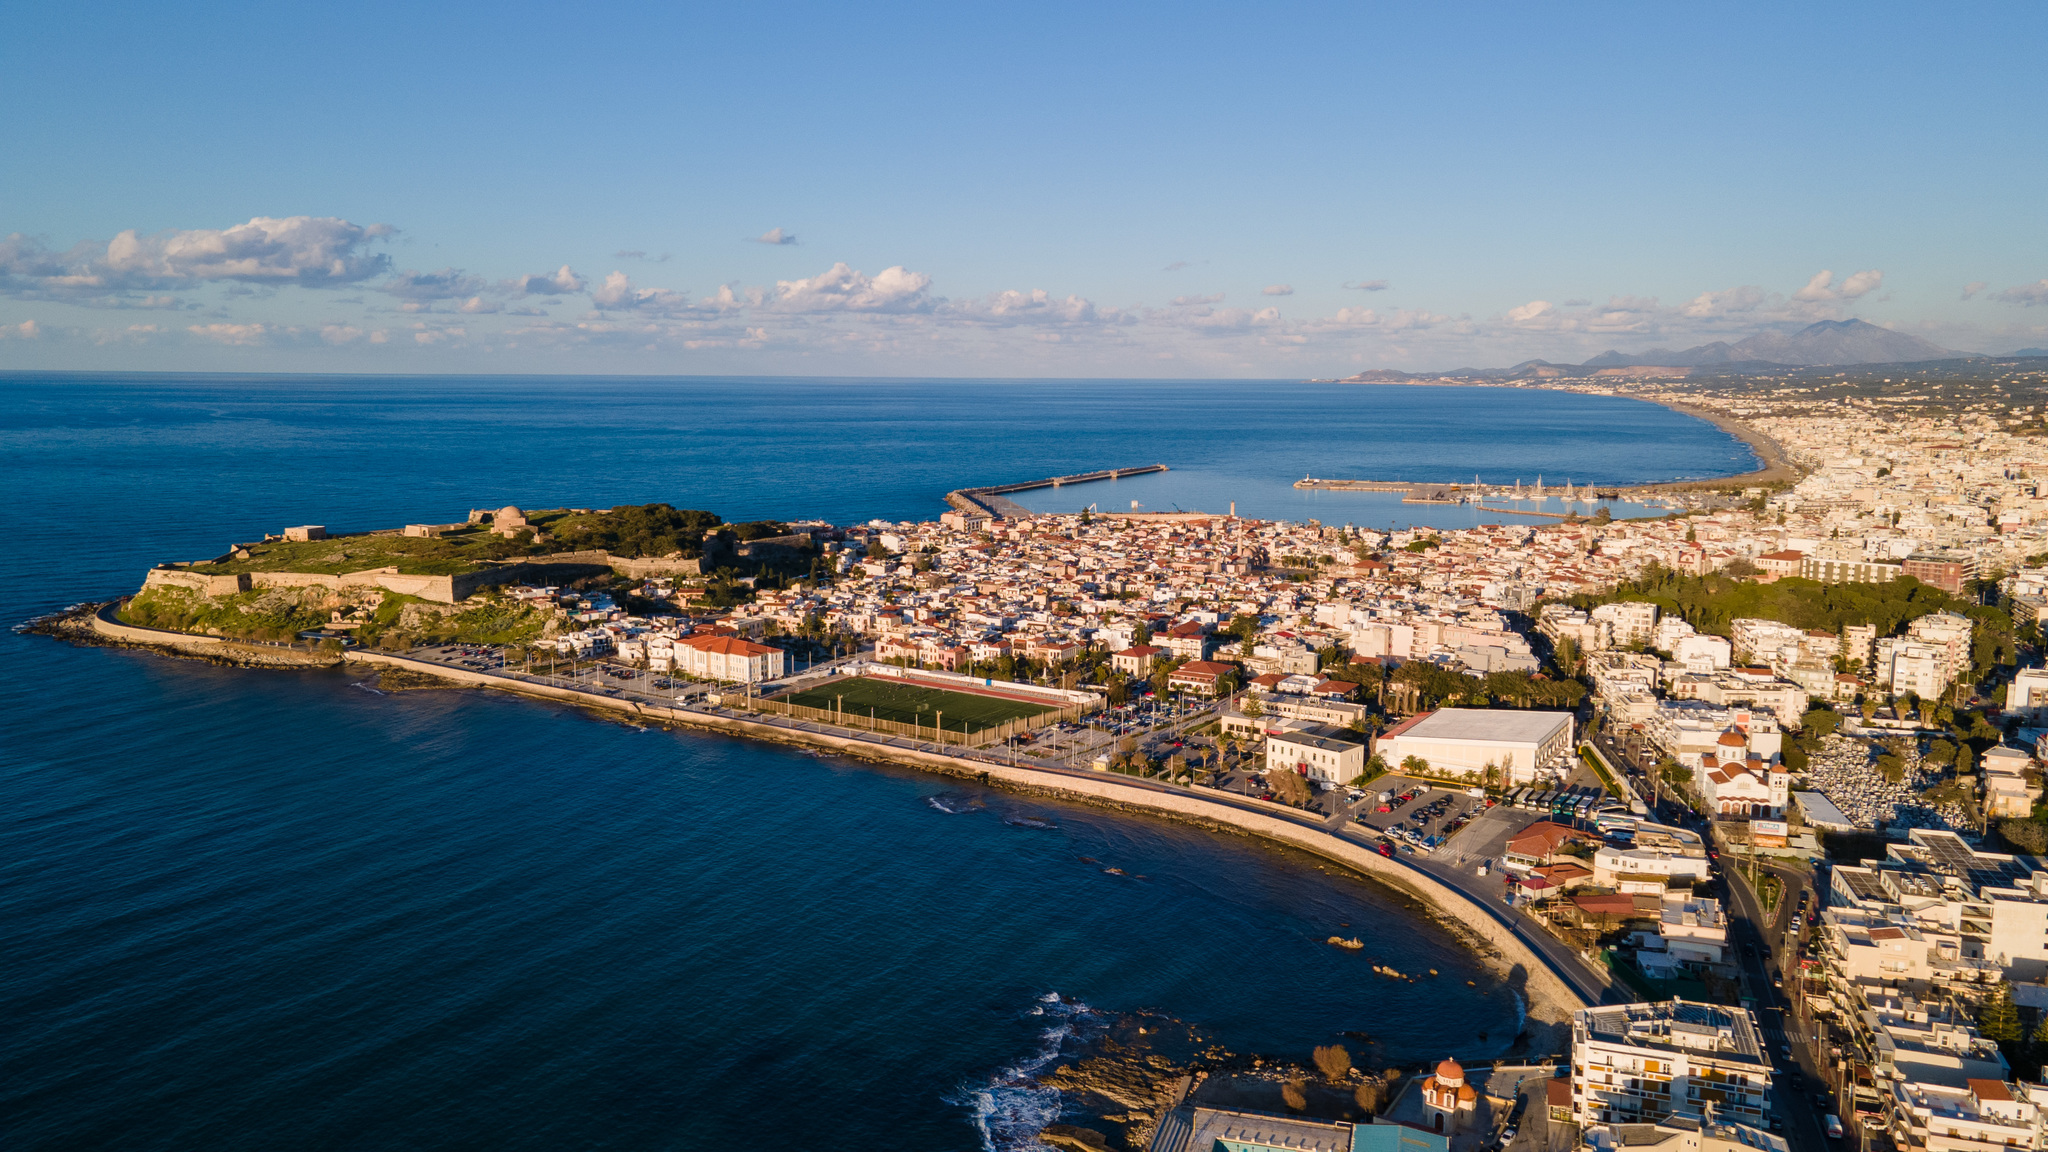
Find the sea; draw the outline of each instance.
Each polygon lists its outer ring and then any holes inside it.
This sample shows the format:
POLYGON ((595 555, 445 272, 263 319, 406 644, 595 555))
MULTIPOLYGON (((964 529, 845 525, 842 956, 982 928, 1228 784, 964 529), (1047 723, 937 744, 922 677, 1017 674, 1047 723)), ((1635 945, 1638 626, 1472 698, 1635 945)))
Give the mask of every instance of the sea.
MULTIPOLYGON (((1033 1080, 1129 1013, 1171 1016, 1234 1051, 1299 1059, 1344 1033, 1366 1061, 1498 1056, 1521 1027, 1520 998, 1395 894, 1241 838, 983 789, 909 771, 704 734, 641 728, 558 706, 472 691, 386 691, 350 672, 232 669, 3 631, 0 647, 0 1145, 12 1149, 677 1149, 715 1144, 903 1150, 1020 1148, 1073 1104, 1033 1080), (1372 963, 1437 977, 1398 982, 1373 976, 1372 963), (1331 934, 1364 938, 1360 954, 1327 946, 1331 934)), ((0 374, 0 616, 12 623, 134 589, 151 563, 202 558, 292 524, 346 530, 461 519, 472 508, 666 502, 742 519, 931 519, 948 489, 1158 462, 1171 472, 1018 496, 1040 510, 1195 509, 1366 526, 1475 523, 1472 509, 1292 488, 1300 476, 1604 485, 1729 474, 1756 466, 1744 445, 1704 422, 1643 402, 1558 392, 1290 382, 84 375, 0 374)))

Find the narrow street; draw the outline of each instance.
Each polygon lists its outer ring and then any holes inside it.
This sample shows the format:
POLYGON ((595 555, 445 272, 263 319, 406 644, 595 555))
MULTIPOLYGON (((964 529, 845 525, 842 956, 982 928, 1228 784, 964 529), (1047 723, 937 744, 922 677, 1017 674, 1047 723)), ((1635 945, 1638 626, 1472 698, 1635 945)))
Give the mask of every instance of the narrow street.
POLYGON ((1802 1027, 1785 991, 1773 986, 1774 974, 1797 966, 1792 954, 1801 933, 1789 923, 1808 880, 1805 870, 1758 867, 1777 875, 1785 887, 1776 907, 1766 914, 1762 901, 1731 858, 1722 857, 1728 895, 1729 943, 1735 949, 1744 989, 1744 1003, 1753 1007, 1774 1064, 1774 1111, 1784 1122, 1784 1136, 1796 1152, 1828 1152, 1830 1145, 1821 1122, 1824 1114, 1838 1111, 1835 1103, 1821 1108, 1812 1094, 1823 1091, 1831 1080, 1809 1028, 1802 1027))

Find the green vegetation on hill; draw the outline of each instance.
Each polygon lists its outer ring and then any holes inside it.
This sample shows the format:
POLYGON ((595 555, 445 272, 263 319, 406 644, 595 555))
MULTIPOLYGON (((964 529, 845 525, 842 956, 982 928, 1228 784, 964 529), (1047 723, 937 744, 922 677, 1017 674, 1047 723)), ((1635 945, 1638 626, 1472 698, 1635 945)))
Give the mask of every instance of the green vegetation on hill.
POLYGON ((1716 574, 1696 578, 1651 564, 1636 581, 1619 583, 1611 592, 1573 596, 1569 603, 1584 609, 1621 601, 1647 601, 1658 604, 1665 614, 1678 616, 1702 633, 1729 636, 1734 618, 1772 619, 1798 628, 1839 633, 1843 625, 1874 624, 1880 637, 1893 635, 1917 617, 1943 611, 1971 614, 1976 605, 1908 577, 1882 583, 1826 583, 1791 577, 1767 584, 1716 574))
POLYGON ((863 715, 904 724, 919 723, 930 727, 939 711, 944 713, 944 729, 975 734, 1009 721, 1052 711, 1052 707, 1016 700, 938 689, 867 677, 832 678, 819 685, 780 698, 789 703, 828 710, 835 708, 835 698, 844 698, 840 706, 846 713, 863 715))
POLYGON ((118 616, 126 622, 140 626, 250 640, 292 641, 300 631, 323 627, 328 621, 328 611, 303 606, 296 590, 263 590, 209 598, 183 588, 158 586, 138 594, 118 616))
POLYGON ((1637 581, 1619 583, 1611 592, 1573 596, 1569 603, 1581 608, 1622 601, 1655 602, 1666 615, 1677 615, 1702 633, 1729 636, 1734 618, 1766 618, 1803 629, 1839 633, 1845 625, 1873 625, 1879 637, 1895 635, 1917 618, 1945 610, 1974 620, 1971 683, 1983 680, 1994 666, 2014 664, 2017 648, 2013 618, 2004 607, 1980 604, 1904 576, 1885 583, 1824 583, 1793 577, 1764 585, 1718 573, 1696 578, 1651 564, 1637 581))
POLYGON ((133 597, 119 618, 136 625, 249 640, 293 642, 301 631, 328 628, 333 607, 349 610, 354 636, 365 645, 452 642, 484 644, 519 644, 540 637, 549 616, 549 609, 487 593, 454 606, 431 603, 412 596, 384 592, 375 606, 356 612, 360 599, 337 597, 326 588, 263 589, 213 598, 176 586, 156 586, 133 597))
POLYGON ((271 572, 298 572, 336 574, 382 567, 396 567, 401 573, 413 575, 452 575, 472 571, 489 562, 529 555, 537 550, 531 532, 509 539, 491 534, 486 528, 471 527, 440 537, 409 537, 394 533, 351 535, 313 541, 275 541, 250 545, 248 557, 194 565, 192 571, 204 574, 271 572))
POLYGON ((553 541, 554 551, 601 550, 629 558, 666 556, 680 552, 685 558, 702 555, 705 535, 720 528, 723 520, 715 513, 698 510, 679 510, 664 502, 637 506, 619 506, 609 510, 561 513, 553 516, 529 516, 534 520, 542 520, 553 541))

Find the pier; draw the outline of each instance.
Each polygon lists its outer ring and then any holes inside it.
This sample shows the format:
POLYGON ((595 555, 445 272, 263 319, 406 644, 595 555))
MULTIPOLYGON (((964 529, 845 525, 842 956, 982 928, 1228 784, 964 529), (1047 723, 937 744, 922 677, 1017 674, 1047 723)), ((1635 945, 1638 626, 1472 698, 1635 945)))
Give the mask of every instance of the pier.
POLYGON ((1005 497, 1007 493, 1051 487, 1055 488, 1138 475, 1168 471, 1169 467, 1161 463, 1141 467, 1105 469, 1089 472, 1000 485, 958 489, 946 494, 946 501, 955 509, 1011 519, 1034 515, 1030 510, 1005 497))
POLYGON ((1318 478, 1307 476, 1293 483, 1294 488, 1307 490, 1400 493, 1404 503, 1452 504, 1477 504, 1487 511, 1518 515, 1541 516, 1563 519, 1571 514, 1488 507, 1487 501, 1534 501, 1540 503, 1556 498, 1568 505, 1617 499, 1621 494, 1616 491, 1574 486, 1569 480, 1562 488, 1546 487, 1540 475, 1532 486, 1525 486, 1518 480, 1513 485, 1483 484, 1475 478, 1471 483, 1453 481, 1445 483, 1318 478))

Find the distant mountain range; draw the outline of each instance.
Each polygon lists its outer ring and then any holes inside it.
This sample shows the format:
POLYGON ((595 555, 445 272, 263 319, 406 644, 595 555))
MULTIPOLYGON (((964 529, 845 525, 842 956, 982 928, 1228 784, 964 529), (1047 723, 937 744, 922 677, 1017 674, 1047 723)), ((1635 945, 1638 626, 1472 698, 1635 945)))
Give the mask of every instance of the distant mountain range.
MULTIPOLYGON (((1578 365, 1529 360, 1505 369, 1466 368, 1428 375, 1509 378, 1590 375, 1690 375, 1696 369, 1738 373, 1838 365, 1902 364, 1971 358, 1982 354, 1945 349, 1919 337, 1853 319, 1817 322, 1795 333, 1762 332, 1732 344, 1720 341, 1681 350, 1655 348, 1632 354, 1609 350, 1578 365)), ((1415 379, 1413 374, 1383 368, 1348 378, 1348 383, 1415 379)), ((2048 355, 2048 349, 2022 349, 2012 356, 2048 355)))
POLYGON ((1678 351, 1654 349, 1632 355, 1610 350, 1585 362, 1582 367, 1659 366, 1689 367, 1750 363, 1763 363, 1788 366, 1845 365, 1876 363, 1906 363, 1957 358, 1970 354, 1946 349, 1913 335, 1886 329, 1860 320, 1820 321, 1792 334, 1760 333, 1732 345, 1719 341, 1678 351))

